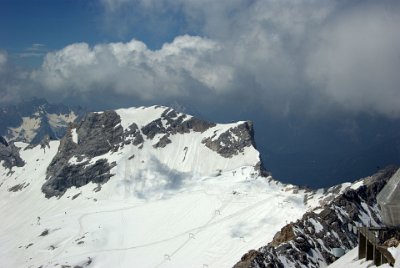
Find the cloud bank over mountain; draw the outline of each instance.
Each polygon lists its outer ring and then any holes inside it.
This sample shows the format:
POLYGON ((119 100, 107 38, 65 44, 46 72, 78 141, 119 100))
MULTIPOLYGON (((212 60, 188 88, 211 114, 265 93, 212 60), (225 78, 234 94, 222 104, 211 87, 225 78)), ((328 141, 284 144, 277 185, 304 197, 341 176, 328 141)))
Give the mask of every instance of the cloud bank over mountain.
POLYGON ((400 69, 400 32, 397 27, 400 23, 400 5, 394 1, 367 2, 315 1, 248 1, 242 0, 228 1, 177 1, 103 0, 101 5, 104 27, 124 35, 124 29, 139 28, 148 35, 166 32, 176 32, 176 36, 158 48, 150 48, 141 40, 133 39, 127 42, 114 42, 91 45, 82 42, 70 44, 58 50, 47 53, 41 66, 28 74, 18 71, 7 62, 7 54, 2 52, 0 56, 2 91, 2 101, 21 95, 32 94, 56 96, 63 98, 92 95, 98 93, 122 100, 131 97, 135 99, 155 103, 175 100, 188 106, 195 104, 201 107, 220 105, 223 98, 223 108, 229 109, 238 103, 257 105, 261 111, 282 114, 294 113, 317 114, 330 109, 354 112, 372 112, 391 117, 400 117, 400 91, 398 87, 400 79, 396 71, 400 69))
POLYGON ((229 78, 232 74, 232 67, 220 64, 211 58, 222 49, 216 42, 203 38, 185 35, 175 38, 173 42, 167 43, 159 50, 151 50, 142 42, 135 40, 125 43, 118 43, 100 44, 91 48, 85 43, 72 44, 59 51, 54 52, 47 55, 41 68, 32 74, 32 78, 43 84, 47 88, 51 90, 61 90, 68 88, 78 91, 90 91, 101 88, 123 94, 132 95, 145 99, 186 95, 195 87, 201 87, 205 90, 216 91, 228 90, 229 78))

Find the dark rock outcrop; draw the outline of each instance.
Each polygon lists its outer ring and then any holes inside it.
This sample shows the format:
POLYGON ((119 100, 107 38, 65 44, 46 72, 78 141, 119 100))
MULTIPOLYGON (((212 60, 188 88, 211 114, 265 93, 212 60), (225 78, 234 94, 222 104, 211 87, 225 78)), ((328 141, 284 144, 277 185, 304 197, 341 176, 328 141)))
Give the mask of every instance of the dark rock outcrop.
POLYGON ((148 139, 152 139, 158 134, 165 134, 160 139, 154 146, 156 148, 162 148, 166 146, 171 143, 171 140, 169 139, 170 135, 189 133, 192 129, 195 132, 203 132, 210 128, 215 126, 216 124, 212 123, 192 117, 187 119, 188 115, 182 114, 178 115, 173 109, 167 108, 161 115, 161 117, 151 122, 142 128, 142 132, 148 139))
POLYGON ((15 166, 20 167, 24 166, 24 162, 20 156, 19 151, 19 150, 12 142, 10 143, 7 142, 4 137, 0 136, 0 161, 3 161, 3 166, 9 169, 10 169, 15 166))
POLYGON ((45 134, 40 142, 36 143, 30 143, 24 150, 32 149, 33 148, 39 145, 40 145, 40 148, 46 150, 46 148, 50 148, 50 141, 51 139, 49 135, 45 134))
POLYGON ((271 172, 267 171, 263 164, 264 163, 260 160, 255 166, 255 170, 257 170, 258 171, 260 176, 265 177, 271 176, 272 174, 271 172))
POLYGON ((169 144, 173 142, 169 139, 169 135, 167 135, 169 134, 165 135, 154 145, 152 146, 155 148, 163 148, 169 144))
POLYGON ((284 266, 280 260, 276 257, 276 255, 275 251, 273 247, 269 247, 269 251, 264 252, 253 250, 251 250, 242 257, 240 261, 236 264, 235 264, 233 268, 244 268, 253 267, 252 265, 255 263, 261 263, 265 262, 268 263, 267 265, 262 267, 269 268, 284 268, 284 266))
POLYGON ((80 187, 90 182, 97 183, 105 183, 113 175, 109 172, 116 163, 108 163, 106 159, 99 159, 93 162, 92 158, 99 156, 111 151, 117 151, 124 140, 123 131, 120 118, 115 111, 107 111, 103 113, 91 113, 86 116, 78 126, 71 126, 65 137, 61 140, 58 152, 47 169, 47 182, 42 186, 42 190, 47 198, 54 196, 60 196, 69 188, 73 186, 80 187), (78 139, 77 143, 73 142, 72 131, 76 131, 78 139), (70 162, 73 157, 75 161, 70 162))
POLYGON ((355 190, 349 188, 342 194, 338 196, 324 205, 320 213, 310 212, 306 213, 301 219, 282 228, 281 232, 276 235, 271 243, 257 250, 252 250, 250 256, 257 256, 257 258, 248 258, 245 267, 243 260, 248 254, 243 256, 241 260, 234 267, 249 268, 282 267, 282 259, 291 267, 323 267, 331 263, 336 260, 335 256, 331 253, 331 249, 340 247, 346 250, 349 250, 357 246, 357 241, 356 226, 364 225, 373 226, 380 226, 381 222, 377 205, 376 196, 398 168, 393 167, 389 167, 364 180, 364 185, 355 190))
POLYGON ((285 226, 277 233, 275 235, 272 242, 269 244, 272 246, 277 246, 281 244, 289 241, 295 238, 295 234, 293 230, 293 226, 290 224, 289 224, 285 226))
MULTIPOLYGON (((142 127, 141 131, 148 139, 153 140, 156 135, 162 135, 159 139, 153 146, 155 148, 163 148, 170 144, 172 135, 188 133, 191 131, 203 133, 205 131, 217 125, 194 117, 190 117, 184 114, 178 114, 173 109, 169 108, 163 112, 159 118, 142 127)), ((245 147, 255 146, 254 139, 254 133, 252 123, 253 122, 247 121, 222 133, 216 138, 217 133, 210 137, 204 138, 202 142, 205 146, 214 151, 225 158, 229 158, 244 152, 245 147)), ((261 162, 256 167, 264 177, 271 175, 267 172, 266 172, 261 162)))
POLYGON ((138 124, 133 123, 129 126, 128 130, 125 131, 124 136, 124 142, 125 144, 129 144, 131 143, 136 146, 143 143, 144 141, 143 137, 137 125, 138 124))
POLYGON ((224 157, 229 158, 240 153, 243 153, 245 147, 254 146, 253 131, 252 123, 249 121, 247 121, 219 135, 219 137, 215 139, 216 134, 211 137, 207 138, 202 141, 207 147, 224 157))
POLYGON ((18 184, 13 186, 8 189, 9 192, 15 192, 20 191, 29 186, 29 183, 20 183, 22 184, 18 184))
POLYGON ((0 137, 0 145, 3 145, 7 147, 8 145, 9 147, 9 145, 5 138, 1 136, 0 137))

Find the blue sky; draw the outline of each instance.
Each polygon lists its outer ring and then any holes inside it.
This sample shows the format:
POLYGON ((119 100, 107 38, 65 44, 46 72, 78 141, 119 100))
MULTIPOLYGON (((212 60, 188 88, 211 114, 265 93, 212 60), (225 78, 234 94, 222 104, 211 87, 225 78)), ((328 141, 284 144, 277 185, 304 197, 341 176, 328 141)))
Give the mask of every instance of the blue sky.
MULTIPOLYGON (((79 104, 96 110, 132 106, 159 104, 176 106, 209 120, 224 121, 254 119, 262 154, 273 163, 276 159, 293 158, 291 166, 330 163, 341 160, 348 151, 357 159, 366 145, 379 147, 382 141, 379 137, 395 140, 398 120, 400 116, 400 30, 400 2, 395 0, 369 1, 313 0, 283 1, 263 0, 234 0, 226 1, 204 0, 31 0, 0 0, 0 104, 13 103, 32 96, 45 97, 51 101, 79 104), (384 120, 390 127, 382 132, 380 125, 384 120), (305 160, 299 164, 294 157, 305 160), (334 158, 325 152, 334 152, 334 158)), ((359 164, 361 170, 369 172, 377 166, 400 161, 396 153, 381 163, 370 159, 359 164)), ((329 170, 314 171, 320 174, 329 173, 333 176, 351 176, 337 173, 338 168, 331 165, 329 170)), ((283 160, 276 164, 280 169, 278 175, 287 169, 283 160)), ((295 171, 282 177, 292 178, 296 175, 295 171)), ((312 170, 303 174, 304 178, 312 175, 312 170)), ((274 164, 267 165, 274 173, 274 164)), ((382 152, 384 158, 390 154, 382 152)))
POLYGON ((142 14, 138 15, 142 10, 130 9, 121 12, 116 18, 107 17, 106 11, 101 1, 86 0, 35 0, 31 1, 23 0, 1 0, 0 16, 1 49, 6 50, 14 61, 28 67, 36 67, 42 63, 43 56, 48 52, 60 49, 69 44, 84 42, 93 45, 100 43, 117 42, 125 42, 135 38, 144 42, 149 48, 158 49, 166 42, 172 41, 175 36, 183 33, 182 17, 176 12, 168 14, 167 23, 156 25, 159 21, 142 14), (143 24, 138 26, 135 24, 143 24))
POLYGON ((35 65, 39 65, 43 58, 37 55, 50 51, 59 49, 68 44, 79 42, 88 42, 92 44, 107 41, 107 36, 101 29, 99 24, 100 18, 98 14, 99 10, 99 5, 94 2, 86 1, 62 1, 40 0, 31 1, 21 0, 2 0, 0 12, 0 31, 2 35, 1 44, 1 48, 9 53, 12 58, 21 63, 33 61, 34 59, 35 65))

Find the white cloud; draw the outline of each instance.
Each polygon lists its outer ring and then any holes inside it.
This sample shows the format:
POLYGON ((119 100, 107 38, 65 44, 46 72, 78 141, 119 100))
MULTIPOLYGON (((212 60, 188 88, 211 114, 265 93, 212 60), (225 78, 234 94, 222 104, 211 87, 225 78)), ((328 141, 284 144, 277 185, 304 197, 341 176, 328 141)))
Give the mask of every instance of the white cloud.
POLYGON ((398 26, 400 22, 400 14, 398 9, 390 10, 376 5, 366 8, 354 10, 336 18, 318 33, 315 37, 316 43, 307 60, 306 73, 308 78, 321 90, 334 100, 351 110, 367 110, 376 111, 387 115, 400 116, 400 78, 399 74, 400 66, 400 32, 398 26))
POLYGON ((122 43, 98 44, 92 47, 84 43, 70 45, 58 51, 47 54, 41 68, 33 72, 31 77, 48 90, 68 94, 90 93, 100 90, 119 95, 157 102, 166 98, 185 98, 189 105, 201 99, 208 103, 219 105, 222 98, 228 107, 234 102, 245 102, 267 109, 284 113, 322 109, 326 106, 355 111, 371 111, 390 116, 400 116, 399 92, 400 77, 396 74, 400 68, 399 5, 394 1, 369 2, 348 2, 321 0, 282 1, 240 0, 227 1, 195 0, 158 1, 148 0, 103 0, 105 15, 115 28, 139 28, 157 32, 157 27, 181 27, 178 32, 186 30, 196 32, 201 36, 180 35, 157 50, 149 49, 146 44, 138 40, 122 43), (131 10, 134 14, 134 21, 126 18, 131 10), (151 27, 145 25, 151 20, 151 27))
POLYGON ((0 51, 0 104, 9 102, 14 101, 24 94, 27 78, 28 73, 22 70, 17 68, 11 64, 7 53, 0 51))
POLYGON ((25 49, 21 52, 17 53, 16 55, 21 58, 38 57, 43 57, 48 51, 45 44, 35 43, 25 49))
POLYGON ((231 75, 229 67, 216 64, 211 59, 212 55, 220 50, 218 43, 204 38, 184 35, 177 37, 172 43, 168 43, 158 50, 151 50, 142 42, 135 40, 125 43, 118 43, 100 44, 90 48, 87 43, 72 44, 59 51, 47 55, 40 70, 33 72, 32 78, 44 84, 49 90, 56 90, 71 88, 77 91, 88 91, 107 88, 120 93, 134 95, 147 100, 156 96, 171 96, 185 94, 189 91, 191 81, 195 81, 208 89, 217 91, 225 89, 231 75))

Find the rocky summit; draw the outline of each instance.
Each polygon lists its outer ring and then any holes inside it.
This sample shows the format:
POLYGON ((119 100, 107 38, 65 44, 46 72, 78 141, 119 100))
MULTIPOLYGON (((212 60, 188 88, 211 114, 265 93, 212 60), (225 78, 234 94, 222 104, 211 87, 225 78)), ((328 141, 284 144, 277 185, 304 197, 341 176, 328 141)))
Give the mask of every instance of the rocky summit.
MULTIPOLYGON (((103 184, 112 176, 111 169, 116 165, 116 161, 109 163, 107 155, 117 153, 128 146, 138 154, 150 150, 155 153, 167 147, 175 147, 171 139, 179 135, 189 135, 199 133, 196 145, 188 143, 179 154, 184 154, 182 162, 189 161, 186 157, 188 151, 193 151, 193 146, 204 146, 215 152, 223 158, 232 158, 240 153, 244 153, 245 148, 253 148, 254 143, 252 126, 250 122, 243 122, 224 129, 218 128, 216 124, 204 121, 188 115, 178 113, 170 108, 156 106, 148 108, 139 108, 144 113, 155 113, 159 114, 156 119, 143 123, 138 126, 138 122, 130 121, 127 128, 123 128, 120 116, 117 111, 107 111, 100 113, 89 113, 79 123, 71 125, 63 139, 61 139, 58 151, 47 170, 46 182, 41 189, 47 197, 60 196, 70 187, 80 187, 91 182, 99 184, 103 184), (150 144, 147 149, 143 149, 145 145, 150 144), (215 128, 203 136, 206 131, 215 128)), ((127 112, 121 110, 122 115, 127 112)), ((207 170, 206 172, 216 172, 207 170)))

